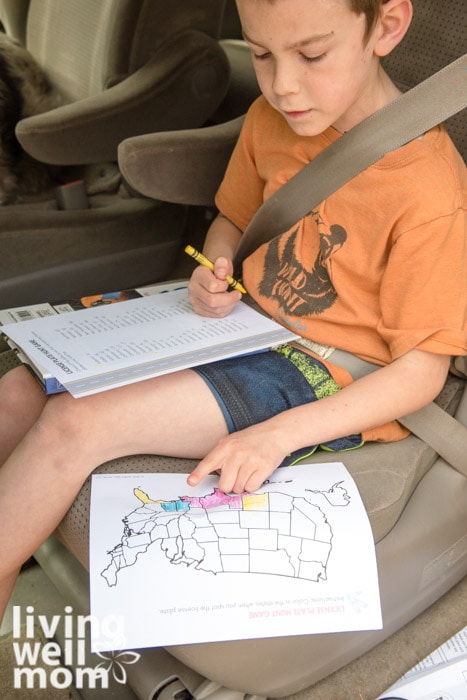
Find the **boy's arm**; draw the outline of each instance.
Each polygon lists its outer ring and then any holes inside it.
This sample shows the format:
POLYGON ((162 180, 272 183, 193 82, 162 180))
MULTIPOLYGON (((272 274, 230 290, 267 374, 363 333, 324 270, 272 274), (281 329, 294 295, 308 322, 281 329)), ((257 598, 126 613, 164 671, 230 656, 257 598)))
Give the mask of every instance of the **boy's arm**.
POLYGON ((203 266, 199 266, 194 270, 189 283, 189 297, 195 311, 203 316, 220 317, 227 315, 242 297, 241 292, 232 290, 226 281, 226 275, 233 275, 233 265, 232 261, 242 233, 232 222, 220 213, 212 223, 206 236, 203 253, 214 262, 214 272, 203 266))
POLYGON ((208 474, 219 469, 221 473, 219 487, 226 492, 233 491, 237 493, 256 490, 289 453, 306 446, 320 444, 343 436, 361 432, 384 424, 416 410, 432 401, 442 389, 449 367, 450 357, 414 349, 390 364, 354 382, 335 394, 315 402, 287 410, 268 420, 224 438, 208 456, 200 462, 188 479, 189 485, 195 485, 208 474))

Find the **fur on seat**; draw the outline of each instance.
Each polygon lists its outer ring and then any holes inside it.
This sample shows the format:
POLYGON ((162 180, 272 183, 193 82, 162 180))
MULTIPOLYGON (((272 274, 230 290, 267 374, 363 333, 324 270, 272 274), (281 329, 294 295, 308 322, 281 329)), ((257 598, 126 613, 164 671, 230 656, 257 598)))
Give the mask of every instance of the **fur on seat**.
POLYGON ((39 192, 49 185, 55 173, 53 168, 30 157, 22 148, 15 134, 16 125, 21 119, 51 110, 60 105, 60 97, 50 84, 45 74, 29 52, 16 41, 4 34, 0 33, 0 204, 14 203, 24 195, 39 192))

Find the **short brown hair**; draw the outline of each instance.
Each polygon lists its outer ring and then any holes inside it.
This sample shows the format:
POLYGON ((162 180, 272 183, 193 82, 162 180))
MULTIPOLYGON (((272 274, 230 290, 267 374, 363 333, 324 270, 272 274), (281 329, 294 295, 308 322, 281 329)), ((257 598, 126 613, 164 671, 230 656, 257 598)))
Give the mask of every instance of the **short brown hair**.
POLYGON ((348 0, 352 11, 357 14, 364 14, 366 26, 365 35, 365 40, 368 38, 376 23, 380 12, 381 6, 389 0, 348 0))
MULTIPOLYGON (((365 25, 366 25, 364 38, 365 42, 369 37, 377 21, 380 12, 381 6, 389 0, 347 0, 350 6, 350 8, 356 15, 365 14, 365 25)), ((277 1, 276 0, 266 0, 272 4, 277 1)))

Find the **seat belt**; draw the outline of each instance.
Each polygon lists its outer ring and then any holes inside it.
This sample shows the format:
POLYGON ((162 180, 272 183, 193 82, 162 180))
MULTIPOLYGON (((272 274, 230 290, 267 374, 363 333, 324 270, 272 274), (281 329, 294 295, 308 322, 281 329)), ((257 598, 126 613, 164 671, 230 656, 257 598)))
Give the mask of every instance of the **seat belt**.
POLYGON ((452 466, 467 478, 467 428, 435 403, 433 402, 420 409, 396 420, 425 442, 452 466))
MULTIPOLYGON (((357 125, 322 152, 263 203, 251 220, 242 236, 234 258, 234 267, 238 269, 242 261, 262 244, 286 231, 299 220, 308 214, 328 196, 363 170, 379 160, 386 153, 402 146, 463 109, 467 106, 467 53, 425 80, 357 125)), ((398 420, 402 424, 432 447, 442 457, 467 478, 467 428, 434 403, 427 406, 398 420)))

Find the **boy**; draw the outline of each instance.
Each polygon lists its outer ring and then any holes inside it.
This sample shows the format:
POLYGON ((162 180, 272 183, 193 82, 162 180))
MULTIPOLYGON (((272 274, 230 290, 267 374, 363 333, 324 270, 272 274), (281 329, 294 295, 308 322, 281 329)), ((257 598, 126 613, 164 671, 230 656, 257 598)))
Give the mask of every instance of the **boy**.
MULTIPOLYGON (((202 459, 187 481, 194 486, 208 473, 220 471, 219 488, 237 493, 254 490, 280 465, 291 462, 324 443, 332 448, 356 446, 366 439, 399 439, 406 434, 394 420, 430 402, 443 386, 451 355, 467 353, 465 236, 459 182, 465 175, 463 165, 443 129, 438 128, 381 161, 329 198, 283 236, 255 252, 244 264, 243 279, 251 295, 267 312, 299 331, 304 344, 168 375, 76 401, 65 393, 47 400, 23 367, 4 376, 1 390, 0 481, 0 605, 6 603, 20 565, 60 522, 88 474, 99 464, 119 456, 144 452, 202 459), (336 364, 319 356, 331 354, 333 345, 378 366, 374 372, 355 380, 336 364)), ((217 199, 220 211, 207 236, 204 252, 215 261, 214 273, 201 266, 194 271, 189 288, 192 305, 201 315, 224 316, 240 301, 240 292, 230 291, 224 277, 232 271, 232 259, 242 231, 259 204, 335 138, 399 95, 378 61, 399 43, 411 22, 411 0, 237 0, 245 38, 249 43, 263 96, 252 107, 217 199)))

